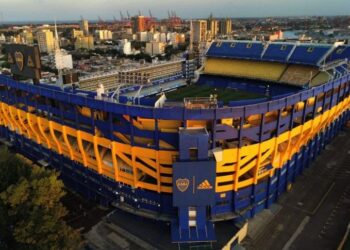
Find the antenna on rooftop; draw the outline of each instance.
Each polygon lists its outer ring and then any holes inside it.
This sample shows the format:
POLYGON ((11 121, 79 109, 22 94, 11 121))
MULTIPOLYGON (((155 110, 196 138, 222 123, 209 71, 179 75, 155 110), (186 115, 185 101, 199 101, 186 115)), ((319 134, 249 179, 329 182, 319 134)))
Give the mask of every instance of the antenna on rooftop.
POLYGON ((59 40, 57 28, 56 18, 54 22, 55 37, 55 41, 54 46, 55 44, 55 50, 59 50, 60 49, 59 40))
POLYGON ((190 40, 189 51, 192 52, 193 50, 193 23, 191 18, 190 23, 190 40))
POLYGON ((4 25, 4 17, 3 12, 0 12, 0 26, 4 25))

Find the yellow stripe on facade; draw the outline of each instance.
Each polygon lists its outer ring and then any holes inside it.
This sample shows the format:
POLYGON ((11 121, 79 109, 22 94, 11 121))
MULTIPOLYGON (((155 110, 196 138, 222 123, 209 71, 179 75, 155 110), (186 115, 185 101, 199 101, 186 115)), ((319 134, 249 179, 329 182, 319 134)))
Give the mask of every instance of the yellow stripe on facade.
MULTIPOLYGON (((172 187, 172 164, 179 152, 174 151, 158 150, 139 147, 113 141, 105 138, 72 128, 22 110, 4 103, 0 103, 0 123, 13 131, 77 162, 111 179, 128 185, 158 192, 172 193, 172 187)), ((216 192, 236 191, 241 188, 258 183, 258 181, 274 174, 275 169, 280 168, 298 152, 305 145, 350 107, 350 96, 336 106, 313 119, 307 122, 266 141, 238 148, 224 149, 222 155, 222 161, 216 163, 216 173, 221 175, 216 177, 216 192), (272 165, 272 169, 264 169, 268 165, 272 165)))

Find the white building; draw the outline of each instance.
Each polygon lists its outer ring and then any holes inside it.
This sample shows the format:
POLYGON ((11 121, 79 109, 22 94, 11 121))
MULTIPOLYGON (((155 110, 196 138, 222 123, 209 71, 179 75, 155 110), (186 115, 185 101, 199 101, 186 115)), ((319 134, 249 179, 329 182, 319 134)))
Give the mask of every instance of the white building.
POLYGON ((133 54, 132 48, 131 46, 131 42, 130 42, 126 39, 122 39, 117 41, 116 49, 120 52, 126 55, 130 55, 133 54))
POLYGON ((123 47, 123 53, 126 55, 131 55, 132 53, 132 51, 131 42, 126 42, 123 47))
POLYGON ((148 32, 139 32, 139 41, 144 42, 150 41, 148 39, 148 32))
POLYGON ((2 43, 6 42, 6 38, 4 34, 0 34, 0 43, 2 43))
POLYGON ((55 65, 57 69, 71 69, 73 68, 73 64, 72 55, 69 54, 64 50, 59 49, 55 51, 55 65))
POLYGON ((161 33, 157 32, 153 34, 153 41, 160 42, 160 34, 161 33))
POLYGON ((167 37, 166 33, 161 33, 160 36, 160 42, 165 43, 167 42, 167 37))
POLYGON ((168 33, 169 37, 168 42, 172 43, 173 44, 177 44, 178 42, 178 33, 174 32, 170 33, 168 33))

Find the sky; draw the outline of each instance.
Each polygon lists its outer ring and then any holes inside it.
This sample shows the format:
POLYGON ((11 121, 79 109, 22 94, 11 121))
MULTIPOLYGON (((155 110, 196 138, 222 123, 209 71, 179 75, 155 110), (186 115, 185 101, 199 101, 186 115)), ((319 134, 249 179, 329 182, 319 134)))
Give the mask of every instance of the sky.
POLYGON ((148 15, 150 9, 153 15, 160 18, 166 17, 168 9, 176 11, 177 15, 184 18, 195 18, 208 17, 211 11, 215 17, 255 17, 278 16, 294 16, 317 15, 350 15, 350 0, 0 0, 0 22, 19 21, 23 21, 66 20, 78 20, 82 16, 88 19, 95 20, 99 16, 104 19, 120 18, 120 10, 126 15, 127 9, 131 15, 136 15, 140 9, 142 15, 148 15))

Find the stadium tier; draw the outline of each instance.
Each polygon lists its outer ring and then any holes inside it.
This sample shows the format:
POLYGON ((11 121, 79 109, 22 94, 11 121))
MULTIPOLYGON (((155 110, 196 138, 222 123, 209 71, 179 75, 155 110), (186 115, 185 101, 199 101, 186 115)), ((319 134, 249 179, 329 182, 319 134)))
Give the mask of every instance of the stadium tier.
POLYGON ((258 42, 239 42, 235 41, 231 42, 226 42, 221 41, 217 42, 214 42, 209 49, 207 53, 208 58, 209 57, 213 56, 218 57, 228 58, 243 59, 260 59, 262 53, 264 49, 264 45, 262 43, 258 42))
POLYGON ((257 79, 304 87, 313 87, 327 82, 335 74, 344 74, 344 70, 348 70, 348 59, 350 55, 349 46, 339 45, 329 45, 293 43, 268 43, 245 41, 220 41, 213 42, 207 52, 207 57, 204 72, 205 74, 237 77, 248 79, 257 79), (325 65, 337 63, 335 67, 329 67, 325 71, 325 65))
MULTIPOLYGON (((274 92, 268 97, 247 103, 242 99, 239 105, 230 103, 219 105, 220 96, 213 95, 193 98, 187 96, 181 105, 159 104, 163 97, 159 98, 158 104, 146 105, 142 100, 122 103, 123 95, 116 99, 96 93, 70 88, 63 89, 45 84, 31 84, 17 81, 0 74, 0 135, 9 145, 28 158, 58 170, 66 185, 87 197, 106 206, 110 205, 134 214, 170 223, 173 243, 211 242, 216 240, 214 224, 224 220, 240 221, 252 217, 260 211, 271 206, 283 192, 290 188, 294 181, 325 147, 350 118, 350 75, 345 66, 341 63, 342 72, 323 64, 323 71, 315 64, 307 66, 296 62, 310 55, 299 56, 305 48, 298 50, 298 56, 292 57, 291 53, 300 45, 286 44, 286 50, 290 50, 288 57, 283 49, 278 56, 278 49, 273 45, 270 51, 260 43, 226 42, 213 42, 208 52, 205 74, 201 75, 198 83, 217 88, 221 87, 256 92, 274 92), (296 83, 309 79, 311 71, 320 85, 306 88, 281 84, 280 80, 295 67, 293 72, 306 74, 296 80, 290 76, 287 80, 296 83), (232 78, 232 71, 241 77, 274 79, 274 83, 266 84, 265 80, 247 80, 232 78), (268 63, 260 54, 268 52, 268 63), (264 74, 262 69, 267 70, 272 67, 272 72, 264 74), (293 63, 288 62, 289 57, 298 59, 293 63), (341 73, 331 75, 328 70, 341 73)), ((329 58, 334 55, 329 51, 320 56, 321 50, 316 49, 318 58, 329 58)), ((331 59, 327 59, 330 65, 336 64, 331 59)), ((337 50, 330 45, 329 50, 337 50)), ((305 60, 307 65, 311 60, 305 60)))
POLYGON ((350 46, 338 46, 338 47, 331 52, 331 53, 326 59, 327 62, 339 60, 341 60, 345 58, 350 58, 350 46))
POLYGON ((293 49, 295 45, 293 44, 285 44, 287 43, 281 44, 276 44, 270 43, 272 44, 269 44, 265 51, 261 56, 262 60, 267 61, 273 61, 282 62, 286 62, 289 55, 293 49))
POLYGON ((307 44, 302 44, 295 47, 288 60, 288 63, 302 64, 311 65, 318 65, 321 60, 323 59, 326 54, 333 47, 329 45, 315 45, 315 44, 311 46, 307 44))
POLYGON ((292 85, 303 86, 309 83, 319 72, 317 68, 309 66, 299 65, 289 65, 287 69, 281 77, 280 82, 292 84, 292 85))
POLYGON ((273 81, 278 81, 288 65, 274 62, 262 62, 246 60, 229 59, 215 58, 208 58, 205 64, 204 73, 209 74, 223 75, 227 76, 242 77, 253 79, 257 79, 273 81))

